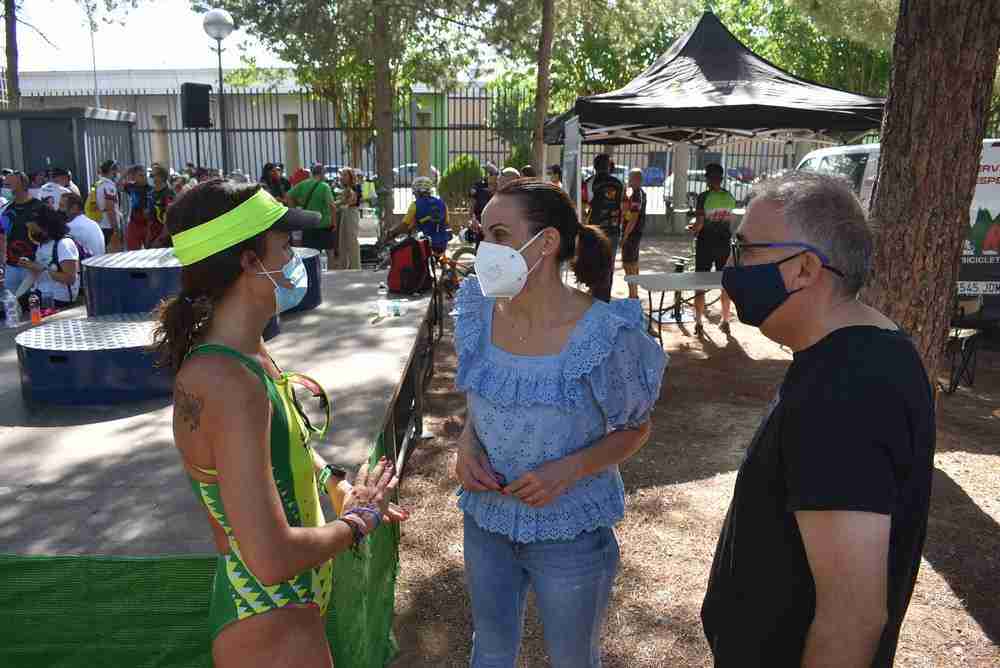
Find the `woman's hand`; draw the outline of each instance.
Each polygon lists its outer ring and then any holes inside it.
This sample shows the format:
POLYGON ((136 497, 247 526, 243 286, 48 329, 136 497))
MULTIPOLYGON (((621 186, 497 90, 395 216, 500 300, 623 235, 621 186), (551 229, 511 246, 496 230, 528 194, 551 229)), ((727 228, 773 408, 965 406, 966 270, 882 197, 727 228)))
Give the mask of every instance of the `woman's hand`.
POLYGON ((493 470, 486 452, 480 444, 473 430, 469 424, 459 438, 458 451, 455 467, 455 473, 461 484, 468 491, 500 491, 501 487, 496 480, 496 474, 493 470))
POLYGON ((536 469, 522 476, 503 489, 504 495, 513 495, 528 505, 537 508, 543 507, 551 503, 569 489, 580 478, 580 468, 577 458, 571 455, 563 458, 545 463, 536 469))
POLYGON ((18 261, 18 265, 22 268, 30 271, 35 274, 40 274, 46 269, 41 265, 26 258, 22 258, 18 261))
MULTIPOLYGON (((362 506, 371 506, 377 509, 384 518, 388 514, 390 503, 387 497, 387 493, 391 493, 397 486, 399 481, 396 475, 393 463, 382 456, 374 468, 369 468, 366 463, 361 466, 350 491, 346 493, 343 505, 347 514, 353 509, 362 506)), ((369 531, 374 529, 376 522, 366 513, 359 513, 366 523, 369 531)))
MULTIPOLYGON (((345 507, 345 502, 353 490, 353 486, 347 480, 336 480, 332 478, 327 483, 327 490, 335 511, 338 516, 342 514, 345 507)), ((409 511, 393 503, 389 503, 387 512, 383 516, 383 522, 401 522, 409 519, 410 515, 409 511)))

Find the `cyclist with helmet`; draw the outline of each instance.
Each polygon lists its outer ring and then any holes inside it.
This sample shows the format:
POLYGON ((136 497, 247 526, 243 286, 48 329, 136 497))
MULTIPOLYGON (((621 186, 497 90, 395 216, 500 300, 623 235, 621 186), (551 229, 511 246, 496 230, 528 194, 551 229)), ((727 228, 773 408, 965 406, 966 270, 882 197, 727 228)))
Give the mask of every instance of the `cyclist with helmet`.
POLYGON ((389 239, 403 233, 410 233, 417 229, 430 239, 432 250, 436 255, 443 255, 452 236, 452 232, 449 224, 447 207, 441 199, 432 195, 433 183, 429 177, 419 176, 414 179, 412 188, 415 200, 410 206, 401 224, 389 232, 389 239))

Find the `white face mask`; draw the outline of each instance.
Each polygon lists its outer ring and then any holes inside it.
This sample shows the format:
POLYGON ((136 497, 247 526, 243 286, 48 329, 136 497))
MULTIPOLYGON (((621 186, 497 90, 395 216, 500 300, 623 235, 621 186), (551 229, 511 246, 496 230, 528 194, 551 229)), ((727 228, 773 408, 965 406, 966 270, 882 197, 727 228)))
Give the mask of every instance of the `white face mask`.
POLYGON ((518 250, 510 247, 485 241, 481 242, 476 257, 474 265, 483 295, 492 298, 512 298, 517 296, 525 286, 528 276, 541 263, 542 257, 529 269, 521 252, 533 243, 545 231, 542 230, 528 241, 518 250))

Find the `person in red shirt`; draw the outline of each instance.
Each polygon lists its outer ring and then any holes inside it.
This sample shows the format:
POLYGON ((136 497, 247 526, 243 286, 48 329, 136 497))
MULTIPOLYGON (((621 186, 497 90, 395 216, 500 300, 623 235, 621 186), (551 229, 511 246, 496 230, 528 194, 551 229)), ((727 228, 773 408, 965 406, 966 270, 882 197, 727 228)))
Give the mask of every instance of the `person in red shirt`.
MULTIPOLYGON (((635 168, 630 171, 624 210, 624 220, 625 226, 622 237, 622 263, 626 275, 637 275, 639 271, 639 246, 643 230, 645 224, 647 199, 642 187, 643 174, 641 169, 635 168)), ((632 300, 639 297, 637 284, 629 284, 629 295, 632 300)))

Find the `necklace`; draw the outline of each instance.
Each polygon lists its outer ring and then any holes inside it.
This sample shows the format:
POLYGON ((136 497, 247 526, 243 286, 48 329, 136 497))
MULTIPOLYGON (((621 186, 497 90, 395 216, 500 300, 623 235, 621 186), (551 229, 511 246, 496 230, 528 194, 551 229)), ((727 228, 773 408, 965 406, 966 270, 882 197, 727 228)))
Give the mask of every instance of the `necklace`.
MULTIPOLYGON (((530 326, 529 327, 526 333, 523 335, 518 332, 517 324, 512 318, 511 320, 513 333, 518 339, 521 344, 526 343, 531 330, 530 326)), ((529 320, 529 326, 530 324, 529 320)))

